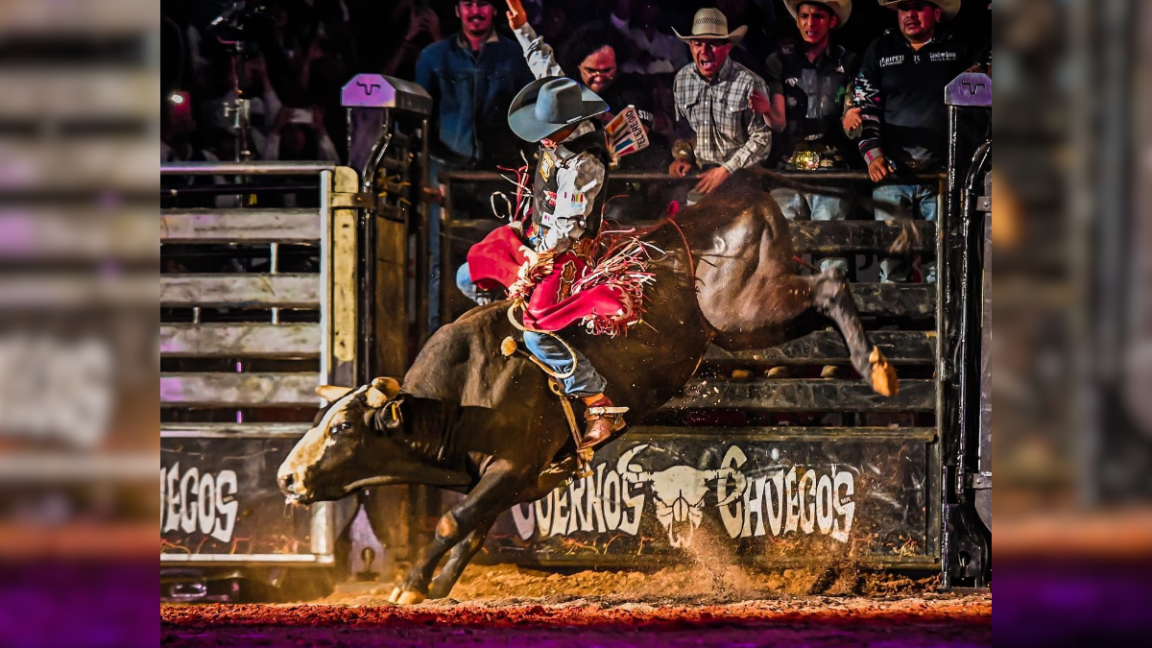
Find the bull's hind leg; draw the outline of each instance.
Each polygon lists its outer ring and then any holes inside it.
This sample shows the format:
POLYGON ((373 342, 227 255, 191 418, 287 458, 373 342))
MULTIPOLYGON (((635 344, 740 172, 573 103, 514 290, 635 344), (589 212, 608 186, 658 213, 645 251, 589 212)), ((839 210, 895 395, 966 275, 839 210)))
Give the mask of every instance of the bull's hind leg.
POLYGON ((814 307, 822 314, 833 320, 843 335, 851 357, 852 364, 862 377, 869 381, 876 392, 886 396, 894 395, 899 390, 895 372, 878 348, 869 346, 856 306, 842 273, 833 268, 812 276, 804 278, 811 286, 814 307))
MULTIPOLYGON (((429 584, 436 566, 448 551, 460 543, 493 516, 511 507, 519 494, 535 480, 535 475, 527 475, 525 470, 517 470, 503 460, 496 460, 491 464, 475 487, 454 507, 439 519, 434 538, 424 557, 413 565, 400 586, 393 591, 390 601, 402 604, 415 604, 427 598, 429 593, 429 584)), ((461 560, 457 568, 461 570, 467 564, 467 560, 461 560)))

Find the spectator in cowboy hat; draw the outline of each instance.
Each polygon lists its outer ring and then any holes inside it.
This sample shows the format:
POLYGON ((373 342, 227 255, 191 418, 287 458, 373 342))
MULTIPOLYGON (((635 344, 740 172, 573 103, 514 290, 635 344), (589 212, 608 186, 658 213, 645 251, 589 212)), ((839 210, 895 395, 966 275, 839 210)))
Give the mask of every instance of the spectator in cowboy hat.
MULTIPOLYGON (((801 39, 798 43, 786 43, 766 60, 768 97, 754 93, 751 99, 754 108, 763 115, 775 134, 770 162, 781 168, 810 171, 847 168, 853 149, 840 125, 845 100, 859 66, 859 57, 831 41, 832 30, 843 27, 852 11, 852 0, 785 0, 786 7, 796 20, 801 39)), ((772 191, 786 218, 821 221, 844 220, 849 210, 849 202, 837 196, 799 192, 785 187, 772 191)), ((821 269, 835 268, 847 273, 849 264, 845 258, 825 258, 820 261, 821 269)))
MULTIPOLYGON (((946 163, 947 113, 943 101, 943 90, 950 81, 982 58, 980 52, 966 40, 940 27, 959 13, 961 0, 879 0, 880 5, 895 10, 899 27, 887 31, 871 43, 864 54, 854 88, 854 107, 859 108, 864 131, 858 146, 873 182, 879 183, 894 173, 940 172, 946 163)), ((936 221, 938 194, 936 186, 901 183, 875 187, 873 197, 881 205, 893 205, 903 213, 936 221)), ((882 282, 907 282, 911 275, 911 264, 905 259, 881 259, 882 282)), ((926 281, 935 282, 935 262, 924 264, 926 281)), ((844 127, 855 127, 856 114, 853 109, 845 116, 844 127)), ((895 217, 886 210, 877 209, 877 220, 888 220, 895 217)))
MULTIPOLYGON (((859 65, 859 57, 838 44, 831 43, 831 32, 845 25, 851 14, 852 0, 785 0, 786 7, 795 19, 801 40, 783 44, 778 51, 768 56, 765 66, 770 97, 754 93, 750 100, 755 110, 763 115, 775 135, 769 163, 780 168, 805 171, 847 168, 853 149, 840 124, 845 100, 859 65)), ((837 221, 845 219, 850 209, 850 201, 838 195, 801 192, 790 188, 781 187, 771 191, 785 217, 791 220, 837 221)), ((821 271, 849 272, 849 261, 842 257, 826 257, 818 261, 821 271)), ((789 375, 786 367, 775 367, 769 373, 769 377, 780 378, 789 375)), ((823 367, 822 377, 834 378, 839 370, 835 365, 823 367)))
MULTIPOLYGON (((688 43, 694 62, 677 72, 673 90, 677 114, 684 117, 695 134, 694 142, 689 143, 702 173, 693 191, 698 195, 710 193, 718 187, 735 171, 759 163, 767 157, 771 146, 771 133, 765 121, 756 114, 748 101, 754 90, 765 96, 768 89, 763 79, 729 57, 733 44, 741 39, 746 31, 745 25, 729 32, 726 16, 717 9, 705 8, 695 14, 690 34, 685 35, 673 30, 680 39, 688 43)), ((669 167, 669 174, 682 178, 692 169, 692 163, 684 156, 678 156, 669 167)), ((685 151, 683 147, 673 145, 674 151, 685 151)), ((694 202, 690 193, 689 202, 694 202)))

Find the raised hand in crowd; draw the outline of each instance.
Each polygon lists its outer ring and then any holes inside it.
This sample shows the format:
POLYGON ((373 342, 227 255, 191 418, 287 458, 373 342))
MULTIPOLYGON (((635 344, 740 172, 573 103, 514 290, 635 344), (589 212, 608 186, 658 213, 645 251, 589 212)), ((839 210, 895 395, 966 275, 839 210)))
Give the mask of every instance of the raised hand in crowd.
POLYGON ((509 9, 506 14, 510 27, 515 30, 524 25, 527 21, 527 14, 523 7, 521 0, 505 0, 509 9))
POLYGON ((854 107, 847 110, 843 116, 842 123, 845 132, 849 134, 862 126, 861 108, 857 107, 854 107))
POLYGON ((878 183, 885 179, 891 172, 887 159, 882 155, 874 158, 869 164, 868 169, 869 177, 873 182, 878 183))
POLYGON ((755 90, 750 93, 748 100, 748 104, 751 109, 758 114, 763 115, 768 114, 771 109, 771 103, 768 96, 755 90))
POLYGON ((404 38, 405 42, 409 43, 415 40, 419 35, 423 33, 428 35, 432 41, 439 41, 441 37, 440 23, 439 18, 435 11, 428 7, 417 10, 416 5, 412 3, 408 31, 404 38))
POLYGON ((700 179, 695 187, 695 191, 701 194, 708 194, 712 192, 725 182, 730 174, 726 168, 722 166, 718 166, 705 172, 700 175, 700 179))
POLYGON ((756 113, 763 116, 764 120, 773 131, 780 132, 784 131, 787 126, 787 121, 785 112, 784 97, 780 95, 774 95, 774 99, 770 99, 768 95, 753 89, 750 94, 748 100, 748 106, 756 113))
POLYGON ((672 162, 668 169, 670 176, 681 178, 686 176, 690 172, 693 167, 692 163, 686 160, 677 159, 672 162))

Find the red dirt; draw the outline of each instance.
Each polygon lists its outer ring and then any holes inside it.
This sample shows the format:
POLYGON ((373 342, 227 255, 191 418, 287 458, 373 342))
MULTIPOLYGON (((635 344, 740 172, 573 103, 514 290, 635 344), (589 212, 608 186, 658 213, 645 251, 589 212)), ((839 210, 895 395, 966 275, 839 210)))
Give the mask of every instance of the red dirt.
POLYGON ((667 604, 628 603, 613 605, 594 599, 580 599, 558 604, 540 604, 526 601, 514 604, 484 603, 428 603, 409 607, 389 605, 212 605, 198 606, 166 605, 161 608, 162 624, 191 627, 229 625, 330 626, 342 625, 403 627, 435 624, 505 628, 527 625, 562 627, 585 627, 608 626, 627 627, 693 624, 766 622, 787 623, 833 623, 881 621, 897 624, 916 622, 985 623, 991 620, 991 595, 887 600, 820 597, 749 601, 721 605, 693 606, 685 600, 667 604))
POLYGON ((832 590, 846 583, 873 596, 799 596, 788 593, 805 590, 826 574, 798 570, 756 575, 706 571, 701 567, 663 570, 654 573, 585 571, 570 575, 550 574, 505 565, 492 567, 470 566, 452 595, 468 602, 446 599, 409 607, 395 606, 384 602, 391 585, 378 587, 366 594, 333 596, 318 604, 161 606, 162 646, 312 645, 333 647, 446 645, 471 647, 490 646, 702 646, 780 644, 798 646, 972 646, 991 645, 991 594, 958 596, 933 593, 931 582, 860 574, 847 569, 831 578, 832 590))

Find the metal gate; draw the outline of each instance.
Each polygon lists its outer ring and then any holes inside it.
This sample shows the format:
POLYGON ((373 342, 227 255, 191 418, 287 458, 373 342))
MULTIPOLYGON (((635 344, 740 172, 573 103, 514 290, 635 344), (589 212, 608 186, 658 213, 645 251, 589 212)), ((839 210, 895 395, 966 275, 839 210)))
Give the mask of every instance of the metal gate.
POLYGON ((294 201, 316 207, 170 208, 161 210, 162 259, 168 266, 161 275, 161 448, 162 538, 161 565, 331 565, 334 561, 335 534, 342 523, 332 503, 307 508, 287 508, 274 480, 277 467, 309 425, 320 402, 314 391, 318 384, 355 384, 359 376, 358 177, 354 170, 328 163, 187 163, 161 166, 161 178, 183 189, 199 177, 233 178, 238 195, 264 197, 247 191, 256 185, 292 180, 294 201))
MULTIPOLYGON (((427 170, 427 123, 432 98, 416 84, 380 75, 363 74, 354 76, 341 92, 348 125, 349 166, 304 162, 190 163, 161 166, 162 200, 176 201, 161 211, 162 274, 161 279, 161 417, 162 567, 350 566, 341 539, 359 503, 356 498, 304 507, 287 507, 275 481, 276 469, 311 423, 322 401, 314 392, 318 384, 356 386, 376 375, 403 376, 410 356, 409 341, 421 337, 414 313, 421 308, 410 262, 427 246, 426 207, 420 199, 427 170)), ((175 598, 204 598, 203 571, 178 572, 169 594, 175 598)), ((234 570, 219 573, 250 575, 234 570)))

